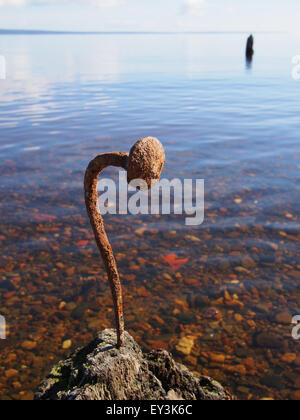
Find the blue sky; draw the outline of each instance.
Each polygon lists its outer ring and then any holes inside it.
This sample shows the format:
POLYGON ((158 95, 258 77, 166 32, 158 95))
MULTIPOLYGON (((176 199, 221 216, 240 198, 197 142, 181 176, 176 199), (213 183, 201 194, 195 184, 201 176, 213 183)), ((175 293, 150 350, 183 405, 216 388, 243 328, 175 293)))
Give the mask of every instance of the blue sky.
POLYGON ((288 30, 298 31, 300 12, 300 0, 294 0, 146 0, 0 0, 0 28, 28 29, 67 30, 92 31, 202 31, 208 30, 229 31, 267 31, 271 30, 284 31, 288 30))

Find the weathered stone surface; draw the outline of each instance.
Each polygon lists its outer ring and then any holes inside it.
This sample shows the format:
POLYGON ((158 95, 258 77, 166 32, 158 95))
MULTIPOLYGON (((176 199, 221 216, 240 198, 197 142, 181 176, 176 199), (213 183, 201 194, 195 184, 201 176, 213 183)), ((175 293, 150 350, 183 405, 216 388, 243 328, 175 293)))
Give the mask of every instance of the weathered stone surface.
POLYGON ((143 354, 139 346, 129 334, 125 332, 124 345, 120 350, 115 349, 116 335, 115 330, 105 330, 98 335, 96 339, 85 347, 77 350, 67 359, 58 363, 52 370, 49 376, 45 378, 35 393, 35 400, 172 400, 176 399, 191 400, 227 400, 231 398, 221 385, 212 379, 194 374, 182 365, 176 363, 168 352, 163 350, 152 351, 148 354, 143 354))

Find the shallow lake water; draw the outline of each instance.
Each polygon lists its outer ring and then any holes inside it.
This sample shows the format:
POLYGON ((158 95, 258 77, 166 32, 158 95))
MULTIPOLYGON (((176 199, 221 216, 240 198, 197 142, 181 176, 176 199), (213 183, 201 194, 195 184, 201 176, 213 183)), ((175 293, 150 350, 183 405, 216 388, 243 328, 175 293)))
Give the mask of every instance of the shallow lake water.
MULTIPOLYGON (((300 151, 299 147, 300 83, 292 78, 292 57, 300 54, 300 40, 288 34, 255 34, 255 56, 251 64, 245 62, 244 50, 247 34, 110 34, 106 35, 78 35, 0 36, 0 54, 6 57, 7 78, 0 81, 0 312, 7 322, 7 340, 0 340, 0 399, 29 399, 42 378, 56 361, 68 355, 72 348, 86 343, 101 329, 114 326, 110 290, 88 221, 83 198, 83 175, 88 162, 98 154, 110 151, 128 151, 133 143, 141 137, 154 136, 160 139, 166 150, 165 178, 205 179, 205 220, 201 226, 185 226, 185 215, 142 216, 106 215, 105 222, 116 256, 124 289, 126 328, 145 350, 166 348, 193 371, 214 377, 240 399, 300 399, 300 342, 292 338, 292 317, 300 313, 299 217, 300 213, 300 151)), ((117 179, 118 170, 108 169, 105 176, 117 179)))

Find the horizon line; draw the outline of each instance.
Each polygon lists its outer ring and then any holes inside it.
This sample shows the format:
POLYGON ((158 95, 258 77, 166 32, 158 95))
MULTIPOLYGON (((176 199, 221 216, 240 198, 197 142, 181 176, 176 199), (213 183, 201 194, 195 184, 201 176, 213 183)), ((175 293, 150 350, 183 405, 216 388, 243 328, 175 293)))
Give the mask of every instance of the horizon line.
POLYGON ((286 33, 283 31, 219 31, 212 30, 206 31, 72 31, 50 30, 28 29, 0 29, 0 35, 119 35, 132 35, 136 34, 153 35, 157 34, 160 35, 191 34, 250 34, 248 33, 259 34, 286 33))

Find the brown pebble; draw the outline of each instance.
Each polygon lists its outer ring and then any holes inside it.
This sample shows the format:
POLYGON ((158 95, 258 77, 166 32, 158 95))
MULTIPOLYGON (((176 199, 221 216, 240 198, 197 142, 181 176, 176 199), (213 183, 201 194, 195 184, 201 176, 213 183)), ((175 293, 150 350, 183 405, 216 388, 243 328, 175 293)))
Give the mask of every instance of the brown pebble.
POLYGON ((67 340, 63 342, 62 347, 65 351, 66 350, 68 349, 72 346, 72 342, 71 340, 67 340))
POLYGON ((176 350, 180 353, 187 356, 190 355, 191 352, 194 345, 194 341, 195 341, 194 337, 188 336, 186 337, 182 337, 176 347, 176 350))
POLYGON ((17 370, 13 369, 8 369, 10 370, 5 371, 5 377, 9 379, 15 377, 19 375, 19 372, 17 370))
POLYGON ((297 356, 296 354, 292 353, 287 353, 281 357, 281 360, 286 363, 290 364, 294 362, 296 360, 297 356))
POLYGON ((247 368, 243 365, 235 365, 233 366, 224 366, 224 369, 228 372, 240 374, 240 375, 245 376, 247 372, 246 369, 247 368))
POLYGON ((296 366, 300 366, 300 357, 297 357, 294 362, 294 363, 296 366))
POLYGON ((296 391, 291 394, 291 399, 294 400, 299 401, 300 399, 300 390, 296 391))
POLYGON ((17 390, 17 389, 21 389, 22 387, 22 385, 18 382, 13 382, 13 388, 17 390))
POLYGON ((67 276, 71 276, 75 274, 75 268, 73 267, 69 268, 68 267, 65 271, 67 275, 67 276))
POLYGON ((32 349, 36 348, 37 344, 36 342, 30 341, 26 340, 28 341, 24 341, 21 345, 21 347, 25 350, 34 350, 32 349))
POLYGON ((208 352, 208 355, 209 359, 213 362, 222 364, 224 363, 226 359, 226 355, 222 354, 218 354, 210 352, 209 354, 208 352))
POLYGON ((291 313, 287 312, 284 312, 277 314, 275 319, 276 319, 277 322, 281 324, 285 324, 287 325, 292 324, 292 317, 291 313))
POLYGON ((243 321, 244 317, 239 314, 235 314, 234 317, 237 323, 238 321, 239 323, 243 321))

